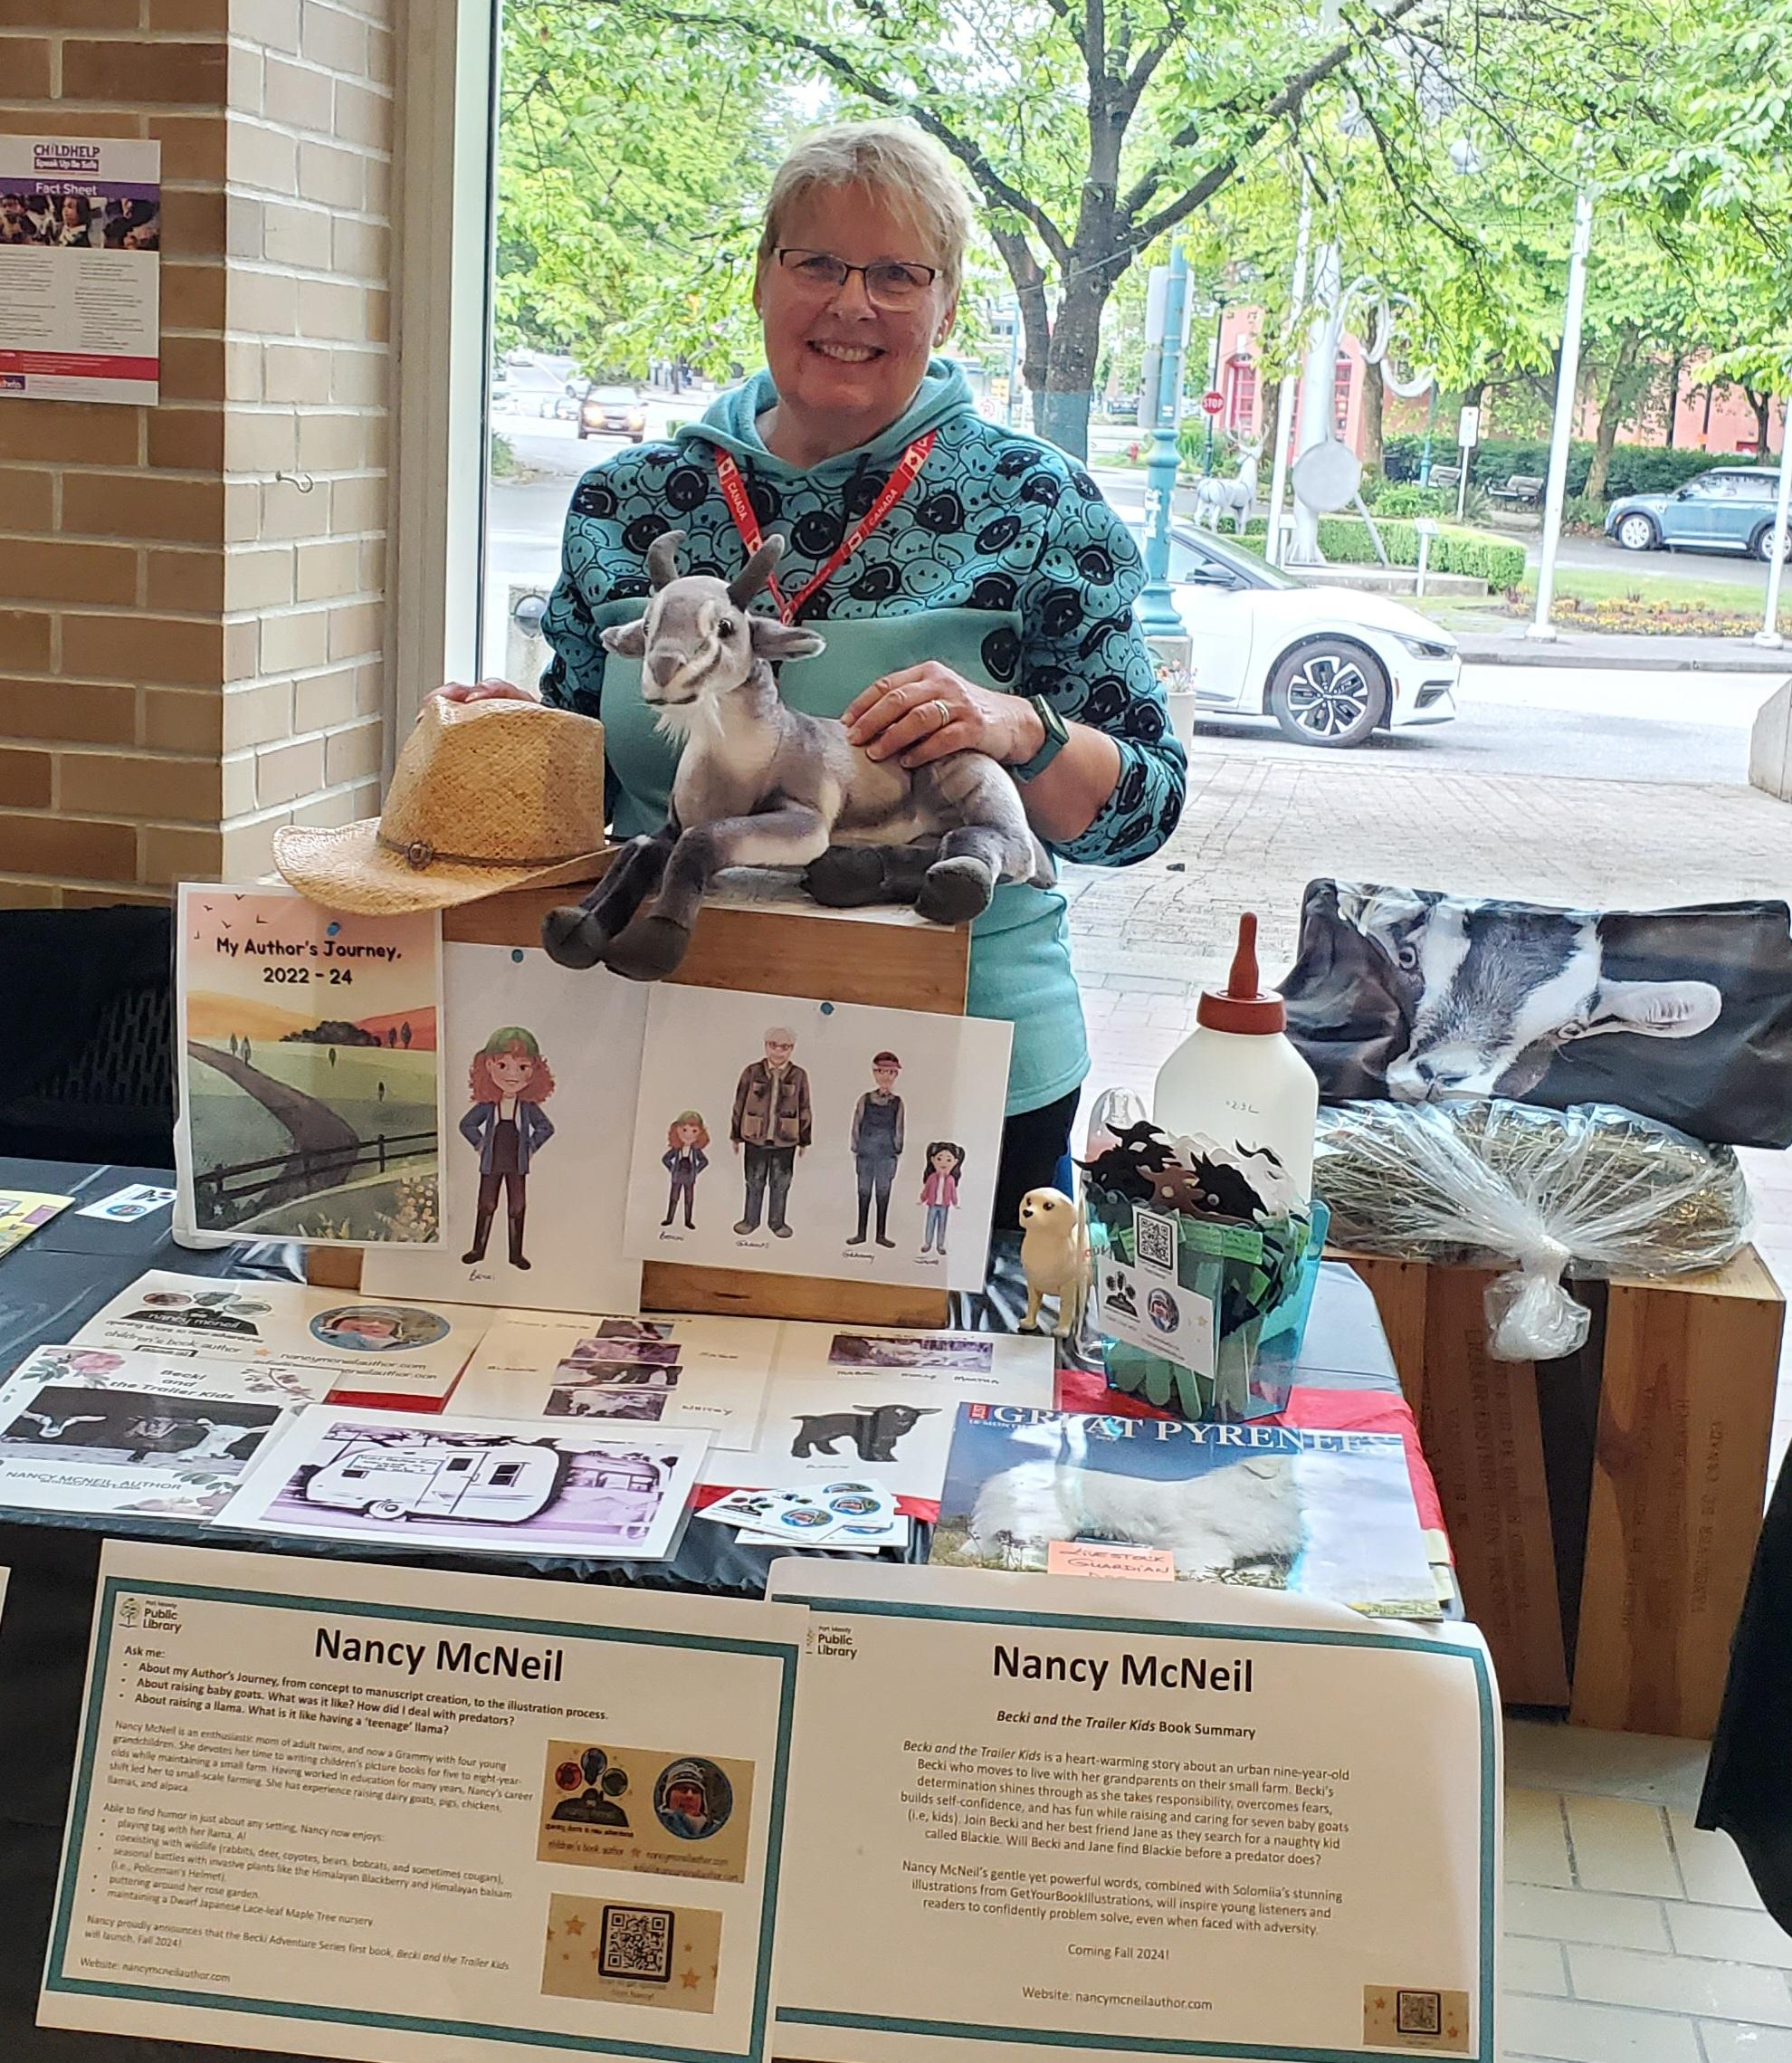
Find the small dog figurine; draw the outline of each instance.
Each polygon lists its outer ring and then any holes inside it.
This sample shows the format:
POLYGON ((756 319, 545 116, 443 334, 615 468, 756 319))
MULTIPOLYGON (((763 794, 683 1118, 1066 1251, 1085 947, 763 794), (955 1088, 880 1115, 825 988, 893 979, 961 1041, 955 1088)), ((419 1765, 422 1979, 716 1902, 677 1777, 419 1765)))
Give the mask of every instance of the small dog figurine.
POLYGON ((1049 1294, 1058 1299, 1059 1317, 1053 1332, 1058 1338, 1072 1338, 1081 1327, 1087 1291, 1089 1256, 1086 1227, 1079 1205, 1056 1188, 1045 1187, 1031 1189, 1023 1199, 1018 1217, 1023 1233, 1021 1260, 1028 1288, 1027 1309, 1019 1330, 1037 1332, 1042 1298, 1049 1294))

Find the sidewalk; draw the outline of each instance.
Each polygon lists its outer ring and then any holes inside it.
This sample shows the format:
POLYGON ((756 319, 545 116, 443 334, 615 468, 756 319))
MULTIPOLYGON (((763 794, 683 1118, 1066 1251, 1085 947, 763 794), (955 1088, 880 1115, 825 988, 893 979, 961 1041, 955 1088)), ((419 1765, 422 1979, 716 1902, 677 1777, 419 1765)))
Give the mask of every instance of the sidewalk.
POLYGON ((1606 633, 1560 629, 1556 639, 1547 642, 1528 640, 1521 623, 1502 619, 1498 628, 1465 629, 1453 626, 1464 663, 1558 667, 1568 666, 1632 672, 1720 671, 1785 674, 1792 672, 1792 646, 1778 651, 1756 646, 1749 638, 1606 633))

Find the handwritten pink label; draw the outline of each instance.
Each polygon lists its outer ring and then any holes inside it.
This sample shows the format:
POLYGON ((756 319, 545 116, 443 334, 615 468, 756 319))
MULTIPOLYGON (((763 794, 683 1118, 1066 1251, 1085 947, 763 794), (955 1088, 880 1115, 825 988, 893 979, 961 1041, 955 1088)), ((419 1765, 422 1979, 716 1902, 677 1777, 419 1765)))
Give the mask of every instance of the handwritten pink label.
POLYGON ((1047 1573, 1101 1577, 1144 1581, 1175 1581, 1174 1557, 1170 1552, 1118 1543, 1053 1541, 1048 1543, 1047 1573))

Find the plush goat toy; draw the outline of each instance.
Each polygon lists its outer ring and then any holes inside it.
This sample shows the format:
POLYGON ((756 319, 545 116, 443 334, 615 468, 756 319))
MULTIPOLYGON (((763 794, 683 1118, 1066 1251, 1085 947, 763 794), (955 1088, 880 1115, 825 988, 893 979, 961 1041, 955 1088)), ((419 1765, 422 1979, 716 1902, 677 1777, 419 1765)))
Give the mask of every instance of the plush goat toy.
POLYGON ((818 901, 871 901, 908 873, 920 914, 939 923, 963 924, 984 912, 1001 881, 1052 882, 1052 863, 1031 832, 1013 778, 988 755, 965 750, 910 771, 849 745, 843 724, 794 711, 780 700, 770 663, 811 655, 825 648, 819 635, 748 608, 782 556, 784 539, 769 537, 734 580, 677 573, 675 552, 683 532, 664 532, 646 554, 653 592, 642 619, 601 633, 606 650, 643 661, 641 690, 662 732, 683 740, 664 829, 629 840, 585 903, 553 910, 543 922, 543 947, 558 964, 583 969, 601 962, 631 979, 660 979, 681 964, 702 895, 719 869, 733 866, 808 868, 818 901))

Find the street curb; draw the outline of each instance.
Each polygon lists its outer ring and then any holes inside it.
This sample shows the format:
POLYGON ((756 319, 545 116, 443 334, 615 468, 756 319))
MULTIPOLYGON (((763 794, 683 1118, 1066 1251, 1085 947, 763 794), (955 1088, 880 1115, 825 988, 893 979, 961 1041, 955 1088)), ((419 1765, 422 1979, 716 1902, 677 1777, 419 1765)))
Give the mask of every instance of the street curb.
MULTIPOLYGON (((1632 672, 1724 672, 1786 675, 1792 673, 1792 650, 1782 655, 1757 649, 1733 650, 1726 641, 1697 641, 1701 648, 1695 652, 1664 651, 1619 654, 1577 651, 1569 642, 1523 644, 1458 637, 1459 652, 1463 664, 1632 672)), ((1647 640, 1651 646, 1678 646, 1681 639, 1647 640)))

